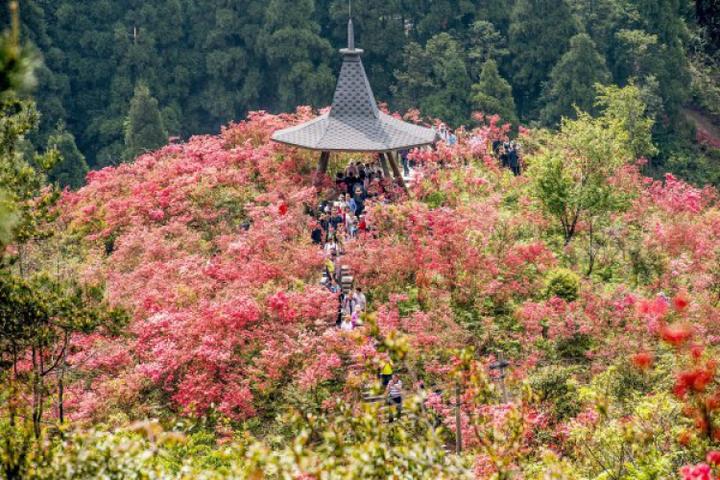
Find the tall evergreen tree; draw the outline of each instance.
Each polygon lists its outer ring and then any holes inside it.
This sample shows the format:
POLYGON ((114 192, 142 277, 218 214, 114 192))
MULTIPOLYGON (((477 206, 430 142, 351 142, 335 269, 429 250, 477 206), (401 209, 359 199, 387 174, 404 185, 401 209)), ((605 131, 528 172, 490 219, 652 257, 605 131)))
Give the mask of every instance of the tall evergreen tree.
POLYGON ((607 84, 610 80, 610 76, 604 57, 597 51, 594 43, 587 33, 579 33, 570 40, 570 48, 561 58, 552 71, 543 96, 544 105, 541 112, 541 119, 547 125, 556 125, 562 117, 575 118, 576 107, 585 112, 593 112, 596 84, 607 84))
POLYGON ((68 187, 75 189, 83 185, 89 169, 84 156, 78 148, 75 142, 75 137, 65 129, 64 125, 60 124, 54 133, 48 138, 48 148, 57 150, 60 159, 48 173, 48 179, 53 182, 57 182, 62 187, 68 187))
POLYGON ((277 100, 274 107, 280 110, 293 110, 297 105, 310 104, 319 107, 327 105, 330 101, 335 81, 335 77, 329 65, 334 51, 329 42, 319 35, 320 27, 313 19, 314 7, 314 0, 271 0, 266 8, 265 27, 259 42, 269 66, 274 70, 272 77, 277 93, 277 100))
POLYGON ((441 33, 430 39, 424 49, 416 44, 409 44, 405 51, 404 68, 396 72, 398 101, 402 108, 419 107, 423 114, 442 119, 455 126, 468 122, 470 111, 470 91, 471 81, 466 69, 464 53, 456 40, 446 33, 441 33))
POLYGON ((691 77, 685 49, 685 44, 688 37, 687 27, 681 13, 686 5, 680 0, 638 0, 636 6, 642 29, 657 38, 657 48, 644 54, 653 56, 652 61, 655 66, 651 74, 657 79, 660 95, 663 100, 664 113, 671 119, 677 118, 680 108, 689 96, 691 77))
POLYGON ((513 123, 517 123, 514 101, 510 84, 500 75, 495 60, 489 59, 483 65, 479 80, 472 88, 473 93, 472 100, 473 108, 486 114, 499 114, 503 121, 513 123))
POLYGON ((131 160, 141 153, 159 148, 167 142, 167 135, 156 99, 152 97, 147 86, 141 83, 136 87, 134 95, 130 103, 130 109, 124 125, 125 141, 125 160, 131 160))
POLYGON ((468 70, 473 80, 477 80, 483 67, 488 60, 493 59, 497 62, 500 61, 509 55, 505 37, 499 32, 495 28, 492 23, 485 21, 476 21, 471 25, 462 39, 467 59, 466 61, 468 70))
POLYGON ((533 112, 541 92, 542 83, 548 79, 551 70, 568 47, 570 38, 577 32, 577 25, 566 0, 517 0, 511 14, 511 21, 509 29, 508 45, 512 58, 511 80, 520 114, 526 118, 533 112))

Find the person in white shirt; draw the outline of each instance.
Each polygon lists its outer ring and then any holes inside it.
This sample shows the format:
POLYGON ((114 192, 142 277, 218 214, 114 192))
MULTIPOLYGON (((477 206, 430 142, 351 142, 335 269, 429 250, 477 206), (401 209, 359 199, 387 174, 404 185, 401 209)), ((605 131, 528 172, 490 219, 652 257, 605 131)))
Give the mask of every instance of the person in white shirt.
MULTIPOLYGON (((397 414, 395 418, 399 419, 401 415, 402 411, 402 390, 403 386, 401 380, 397 374, 393 374, 392 378, 386 388, 386 393, 388 400, 388 404, 392 405, 394 403, 396 406, 396 410, 397 414)), ((390 422, 394 421, 394 419, 391 410, 390 417, 390 422)))
POLYGON ((345 315, 342 322, 341 321, 340 327, 341 331, 345 331, 348 332, 353 330, 353 326, 352 322, 349 317, 345 315))
POLYGON ((355 287, 355 291, 353 294, 353 299, 356 305, 360 306, 361 310, 365 312, 366 306, 366 298, 362 291, 363 290, 359 287, 355 287))

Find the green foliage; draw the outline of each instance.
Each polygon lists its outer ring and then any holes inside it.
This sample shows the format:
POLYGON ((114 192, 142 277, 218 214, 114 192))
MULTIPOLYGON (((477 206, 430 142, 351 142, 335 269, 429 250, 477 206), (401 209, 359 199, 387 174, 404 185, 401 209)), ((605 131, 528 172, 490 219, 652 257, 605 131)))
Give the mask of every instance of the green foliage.
POLYGON ((68 187, 75 189, 83 185, 88 171, 88 166, 83 155, 77 147, 74 136, 70 132, 66 131, 63 125, 60 125, 55 133, 50 136, 48 140, 48 148, 56 150, 60 158, 59 162, 48 172, 48 179, 53 182, 57 182, 60 187, 68 187))
POLYGON ((546 125, 555 125, 562 117, 571 118, 575 117, 576 109, 590 113, 594 113, 594 96, 597 84, 605 85, 610 81, 610 75, 603 57, 598 53, 590 36, 584 33, 580 33, 571 38, 569 50, 563 55, 550 73, 550 77, 543 95, 544 106, 541 112, 541 118, 546 125))
POLYGON ((526 118, 535 109, 537 100, 540 96, 542 83, 548 80, 551 70, 568 47, 570 38, 577 32, 578 27, 566 0, 517 0, 512 10, 508 41, 509 50, 512 56, 512 74, 511 79, 519 112, 522 118, 526 118))
POLYGON ((463 41, 467 54, 467 59, 468 69, 472 78, 475 79, 479 77, 483 68, 489 60, 504 61, 509 54, 504 36, 496 30, 495 26, 491 22, 481 20, 475 22, 470 25, 467 35, 467 39, 463 41))
POLYGON ((444 120, 453 125, 459 125, 469 118, 468 98, 471 80, 467 71, 461 46, 451 35, 442 32, 429 40, 424 48, 414 43, 409 44, 405 50, 403 69, 396 71, 398 86, 396 90, 398 103, 404 108, 419 107, 424 114, 444 120))
POLYGON ((624 89, 612 88, 604 91, 599 103, 606 108, 599 118, 593 118, 585 113, 580 113, 577 120, 563 120, 559 134, 544 142, 544 146, 529 161, 530 165, 529 174, 533 182, 535 193, 544 210, 561 224, 565 244, 570 242, 575 234, 579 220, 589 223, 592 232, 592 224, 621 206, 624 196, 608 183, 608 179, 624 164, 636 159, 636 153, 651 146, 649 127, 653 124, 637 113, 644 111, 637 87, 628 87, 624 89), (631 150, 627 148, 628 141, 634 146, 631 150))
POLYGON ((18 14, 18 4, 15 0, 9 2, 11 26, 10 30, 0 32, 0 100, 9 95, 28 92, 33 89, 36 84, 35 70, 38 65, 38 57, 26 46, 21 45, 20 38, 20 20, 18 14))
POLYGON ((327 63, 332 53, 331 44, 319 35, 320 26, 313 20, 314 0, 271 0, 268 4, 265 16, 265 28, 259 39, 259 45, 263 50, 269 64, 277 73, 272 78, 278 97, 278 108, 282 110, 292 110, 300 103, 309 103, 315 105, 323 105, 329 102, 334 84, 334 75, 327 63))
POLYGON ((529 379, 529 385, 533 392, 541 402, 548 402, 551 406, 551 411, 555 420, 561 421, 573 417, 579 413, 581 405, 578 396, 578 383, 574 377, 576 368, 572 368, 557 366, 549 366, 538 370, 529 379))
POLYGON ((424 200, 430 208, 438 208, 444 204, 446 197, 444 193, 440 190, 436 190, 431 193, 424 198, 424 200))
POLYGON ((124 127, 126 148, 124 158, 130 160, 145 152, 154 150, 164 145, 167 141, 167 135, 156 99, 152 97, 147 86, 143 84, 139 84, 130 103, 130 109, 124 127))
POLYGON ((568 302, 574 301, 578 298, 578 294, 580 286, 580 280, 577 274, 571 270, 559 268, 548 273, 545 284, 545 295, 550 298, 555 297, 561 298, 568 302))
POLYGON ((489 59, 483 65, 478 82, 472 86, 473 92, 472 102, 475 110, 488 114, 499 114, 503 120, 512 123, 516 123, 515 106, 512 94, 512 89, 509 83, 500 76, 495 60, 489 59))
POLYGON ((603 118, 608 128, 614 132, 618 141, 626 145, 632 158, 649 157, 655 155, 658 151, 652 141, 653 118, 647 115, 647 111, 644 93, 640 88, 631 85, 621 88, 616 86, 598 87, 598 95, 596 104, 603 110, 603 118))
POLYGON ((682 427, 679 404, 668 394, 659 394, 651 396, 640 396, 633 398, 632 409, 629 415, 618 415, 612 397, 608 398, 606 394, 606 386, 600 382, 592 387, 581 389, 579 398, 590 407, 595 406, 599 413, 599 421, 595 424, 586 426, 578 423, 570 434, 570 443, 573 455, 578 460, 574 467, 586 478, 671 478, 683 461, 682 449, 671 448, 682 427))

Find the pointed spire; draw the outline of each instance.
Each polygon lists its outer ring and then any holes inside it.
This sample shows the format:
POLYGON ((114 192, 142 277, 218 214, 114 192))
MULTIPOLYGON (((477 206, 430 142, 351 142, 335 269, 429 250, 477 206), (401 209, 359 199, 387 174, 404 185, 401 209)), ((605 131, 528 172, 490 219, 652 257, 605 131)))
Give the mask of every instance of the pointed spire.
POLYGON ((354 33, 352 18, 349 18, 348 25, 348 50, 355 50, 354 33))

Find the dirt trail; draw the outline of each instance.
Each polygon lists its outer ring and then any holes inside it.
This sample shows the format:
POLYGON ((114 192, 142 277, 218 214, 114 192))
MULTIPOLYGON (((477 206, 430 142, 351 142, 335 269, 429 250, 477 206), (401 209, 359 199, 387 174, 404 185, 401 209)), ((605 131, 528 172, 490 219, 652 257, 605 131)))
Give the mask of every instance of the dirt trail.
POLYGON ((687 108, 682 110, 687 119, 694 123, 698 131, 705 134, 713 145, 720 145, 720 126, 714 123, 711 118, 707 116, 700 111, 693 109, 687 108))

